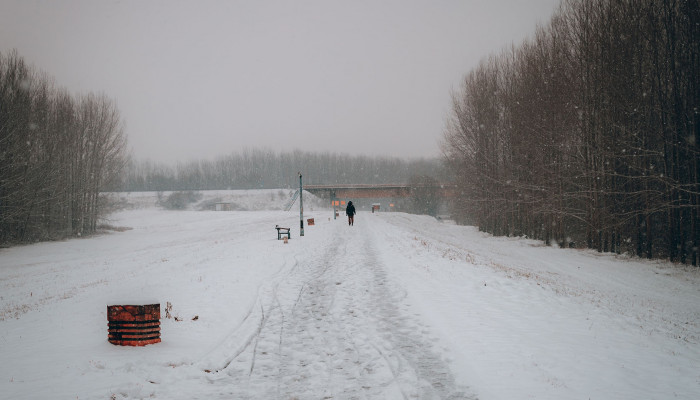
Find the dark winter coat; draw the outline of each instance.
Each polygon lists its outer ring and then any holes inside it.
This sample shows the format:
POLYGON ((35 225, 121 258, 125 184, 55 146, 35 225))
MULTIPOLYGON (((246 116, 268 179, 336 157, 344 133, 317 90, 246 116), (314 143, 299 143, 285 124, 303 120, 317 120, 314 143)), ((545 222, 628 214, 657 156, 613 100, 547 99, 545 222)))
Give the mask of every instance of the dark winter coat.
POLYGON ((346 215, 349 216, 353 216, 357 213, 356 212, 354 205, 350 202, 349 202, 346 209, 346 215))

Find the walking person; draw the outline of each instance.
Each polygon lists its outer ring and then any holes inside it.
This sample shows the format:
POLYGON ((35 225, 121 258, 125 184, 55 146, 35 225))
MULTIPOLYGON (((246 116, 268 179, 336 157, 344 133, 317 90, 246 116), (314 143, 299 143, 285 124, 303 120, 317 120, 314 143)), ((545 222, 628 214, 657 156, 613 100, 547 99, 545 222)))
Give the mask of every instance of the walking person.
POLYGON ((348 217, 348 222, 350 226, 354 225, 354 216, 356 213, 356 211, 352 201, 349 201, 346 208, 346 214, 348 217))

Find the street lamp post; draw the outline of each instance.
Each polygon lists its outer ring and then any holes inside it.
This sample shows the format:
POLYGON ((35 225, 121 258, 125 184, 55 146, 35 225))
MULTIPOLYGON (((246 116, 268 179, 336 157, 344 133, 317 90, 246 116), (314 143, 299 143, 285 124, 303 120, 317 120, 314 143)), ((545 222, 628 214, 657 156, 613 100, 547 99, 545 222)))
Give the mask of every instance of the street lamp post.
POLYGON ((304 236, 304 232, 303 213, 303 194, 302 175, 300 171, 299 173, 299 185, 300 185, 299 189, 300 211, 300 236, 304 236))

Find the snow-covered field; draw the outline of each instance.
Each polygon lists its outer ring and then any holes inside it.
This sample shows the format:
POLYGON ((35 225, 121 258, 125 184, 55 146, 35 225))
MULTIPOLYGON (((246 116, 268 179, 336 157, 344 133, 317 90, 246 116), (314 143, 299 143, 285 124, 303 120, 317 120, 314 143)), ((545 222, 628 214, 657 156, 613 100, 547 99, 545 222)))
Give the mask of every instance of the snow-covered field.
MULTIPOLYGON (((442 223, 430 217, 395 213, 360 212, 351 228, 344 219, 333 220, 330 210, 306 206, 305 218, 315 217, 315 226, 305 226, 305 237, 299 237, 299 211, 280 211, 287 199, 276 191, 221 193, 222 201, 234 201, 250 211, 165 211, 155 206, 155 194, 125 196, 134 207, 114 213, 109 224, 120 229, 89 238, 0 249, 0 399, 10 399, 478 399, 700 399, 700 271, 664 263, 634 260, 586 251, 554 249, 531 240, 490 237, 471 228, 442 223), (107 342, 107 304, 172 302, 175 319, 161 318, 162 343, 139 348, 113 346, 107 342), (287 245, 277 239, 275 224, 292 226, 292 237, 287 245)), ((305 204, 322 204, 304 196, 305 204)))

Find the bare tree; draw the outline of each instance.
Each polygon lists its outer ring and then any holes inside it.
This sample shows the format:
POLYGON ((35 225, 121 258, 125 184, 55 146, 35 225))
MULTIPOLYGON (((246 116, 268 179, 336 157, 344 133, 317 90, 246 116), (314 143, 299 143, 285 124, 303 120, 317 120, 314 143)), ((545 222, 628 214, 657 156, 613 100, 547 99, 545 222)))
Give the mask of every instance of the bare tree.
POLYGON ((460 91, 453 94, 453 113, 446 125, 442 149, 463 190, 465 202, 456 209, 460 220, 474 222, 482 229, 497 234, 523 234, 565 246, 583 243, 600 251, 629 252, 648 257, 666 257, 674 261, 698 265, 698 194, 698 101, 700 5, 693 0, 566 0, 547 26, 538 28, 533 39, 484 62, 468 74, 460 91))
POLYGON ((7 55, 0 55, 0 243, 23 242, 59 238, 72 234, 90 233, 95 231, 99 212, 97 199, 104 183, 117 176, 123 163, 126 140, 122 130, 118 110, 105 96, 87 95, 76 101, 65 90, 57 89, 49 76, 26 65, 14 50, 7 55))

